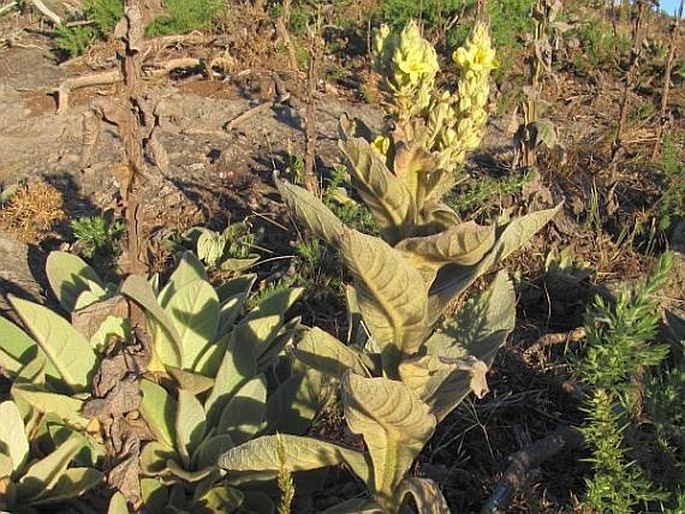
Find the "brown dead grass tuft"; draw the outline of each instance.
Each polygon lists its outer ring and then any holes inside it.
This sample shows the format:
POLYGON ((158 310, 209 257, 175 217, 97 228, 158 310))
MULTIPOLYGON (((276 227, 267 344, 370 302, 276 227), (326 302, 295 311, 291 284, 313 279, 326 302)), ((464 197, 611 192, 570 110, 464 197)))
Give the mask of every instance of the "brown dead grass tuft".
POLYGON ((0 230, 5 231, 23 242, 34 243, 44 239, 57 223, 65 220, 67 216, 63 209, 63 200, 62 193, 53 186, 39 179, 19 189, 12 197, 6 206, 0 207, 0 230))

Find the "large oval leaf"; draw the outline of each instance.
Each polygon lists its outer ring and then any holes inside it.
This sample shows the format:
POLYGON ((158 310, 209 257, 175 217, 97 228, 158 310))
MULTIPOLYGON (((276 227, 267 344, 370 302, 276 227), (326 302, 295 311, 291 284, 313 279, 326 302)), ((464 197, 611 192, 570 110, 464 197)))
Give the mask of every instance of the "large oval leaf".
POLYGON ((94 270, 78 256, 63 251, 55 251, 50 253, 46 261, 46 272, 49 283, 53 292, 66 311, 71 313, 74 309, 79 296, 85 291, 90 289, 89 282, 97 284, 100 288, 104 288, 102 281, 94 270))
POLYGON ((275 172, 274 179, 283 199, 298 221, 307 225, 310 230, 333 246, 336 246, 343 229, 343 224, 326 206, 323 202, 306 190, 298 186, 293 185, 279 179, 275 172))
POLYGON ((174 323, 180 339, 183 369, 193 369, 199 357, 215 339, 219 318, 219 299, 213 287, 208 282, 197 280, 185 285, 176 291, 170 299, 165 309, 174 323))
POLYGON ((402 355, 412 355, 420 348, 427 329, 427 304, 426 287, 419 272, 410 267, 399 252, 380 239, 347 229, 343 235, 340 248, 345 262, 354 277, 356 291, 361 312, 377 347, 381 350, 385 371, 392 374, 402 355))
POLYGON ((135 275, 129 275, 121 286, 121 294, 127 296, 140 305, 152 319, 152 328, 157 331, 165 331, 165 334, 156 334, 153 361, 155 357, 161 360, 159 372, 164 370, 162 364, 177 367, 181 367, 182 358, 180 337, 174 323, 158 302, 151 285, 143 278, 135 275))
MULTIPOLYGON (((15 361, 22 365, 28 364, 35 356, 39 348, 36 342, 19 327, 0 315, 0 349, 15 361)), ((10 368, 9 372, 18 372, 18 369, 15 371, 10 368)), ((0 365, 5 366, 0 360, 0 365)))
POLYGON ((148 380, 141 380, 140 387, 143 396, 140 405, 140 411, 143 418, 158 441, 164 443, 167 447, 174 448, 176 439, 175 428, 175 420, 178 407, 176 401, 168 394, 164 388, 157 384, 148 380))
POLYGON ((16 399, 27 402, 32 408, 44 414, 53 413, 63 420, 65 424, 78 430, 85 430, 88 425, 90 420, 82 415, 82 411, 84 403, 82 400, 64 395, 54 393, 46 392, 31 384, 25 383, 15 383, 12 388, 12 396, 16 399))
POLYGON ((404 238, 409 229, 414 223, 416 215, 416 206, 409 190, 402 180, 391 173, 386 166, 377 152, 373 150, 368 142, 361 138, 352 138, 345 141, 340 141, 339 146, 350 164, 349 168, 353 181, 353 185, 358 191, 364 202, 368 206, 382 231, 384 238, 393 244, 404 238))
POLYGON ((461 266, 454 264, 447 265, 439 273, 429 292, 429 301, 430 323, 434 323, 440 316, 449 303, 466 290, 475 280, 522 246, 561 210, 562 203, 554 208, 535 212, 515 219, 497 229, 495 244, 487 255, 475 266, 461 266))
POLYGON ((53 486, 65 472, 69 464, 81 448, 84 442, 78 437, 71 437, 67 441, 60 445, 51 453, 44 458, 32 464, 21 478, 19 483, 18 494, 18 498, 21 503, 27 502, 36 497, 40 496, 53 486))
POLYGON ((195 449, 200 443, 204 437, 206 425, 205 413, 201 403, 191 392, 180 389, 178 397, 178 407, 175 426, 176 430, 176 448, 184 463, 188 467, 190 463, 190 459, 195 449))
POLYGON ((166 285, 160 293, 158 299, 161 306, 166 307, 169 301, 174 294, 187 284, 197 280, 207 281, 208 277, 204 266, 193 252, 188 251, 184 252, 178 265, 170 277, 166 285))
MULTIPOLYGON (((363 481, 368 483, 371 472, 368 456, 360 452, 330 443, 307 437, 284 434, 280 434, 285 450, 285 458, 290 472, 305 471, 343 464, 347 464, 363 481)), ((226 452, 219 458, 219 466, 229 472, 234 471, 260 471, 267 472, 276 477, 282 465, 278 456, 278 438, 275 434, 256 438, 226 452)))
POLYGON ((343 378, 343 403, 346 420, 352 432, 363 436, 372 459, 374 471, 374 491, 377 496, 376 501, 388 501, 397 486, 435 430, 436 420, 425 403, 420 400, 408 386, 401 382, 384 378, 366 378, 358 376, 348 371, 343 378))
POLYGON ((429 267, 439 266, 451 262, 462 265, 473 265, 480 261, 491 248, 495 242, 495 225, 487 226, 481 226, 472 221, 463 223, 437 234, 431 236, 410 238, 404 240, 397 244, 396 249, 410 254, 420 263, 425 262, 429 267))
POLYGON ((262 374, 248 381, 234 393, 221 413, 217 430, 219 434, 228 433, 236 444, 240 444, 251 438, 263 424, 267 398, 266 379, 262 374))
POLYGON ((340 380, 344 371, 351 369, 356 373, 363 376, 371 376, 364 362, 363 356, 356 350, 345 345, 336 338, 321 329, 315 327, 308 330, 298 344, 295 350, 296 357, 304 363, 320 372, 340 380))
POLYGON ((0 436, 0 450, 11 458, 13 467, 14 474, 21 470, 29 454, 29 446, 27 437, 25 433, 24 423, 20 413, 16 405, 11 400, 0 403, 0 436))
POLYGON ((90 344, 70 323, 46 307, 10 295, 10 302, 32 334, 39 345, 49 360, 53 364, 67 386, 77 391, 89 389, 91 382, 91 378, 95 372, 97 360, 95 353, 90 344))

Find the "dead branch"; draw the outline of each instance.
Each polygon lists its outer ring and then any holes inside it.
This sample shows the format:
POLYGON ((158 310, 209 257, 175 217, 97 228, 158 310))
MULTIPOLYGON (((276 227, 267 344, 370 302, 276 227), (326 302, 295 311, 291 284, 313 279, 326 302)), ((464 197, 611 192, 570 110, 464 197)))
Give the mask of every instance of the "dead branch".
POLYGON ((560 344, 564 344, 572 342, 577 342, 583 340, 586 336, 586 331, 584 327, 579 327, 569 332, 556 333, 546 334, 539 338, 535 343, 525 350, 524 357, 528 357, 534 354, 540 355, 543 349, 549 346, 560 344))
POLYGON ((48 8, 41 0, 30 0, 31 4, 47 18, 51 20, 53 24, 58 25, 62 23, 62 18, 48 8))
POLYGON ((620 102, 619 120, 615 137, 612 143, 611 152, 611 160, 613 161, 624 144, 623 138, 630 104, 630 91, 636 89, 639 83, 639 63, 641 55, 642 45, 642 29, 644 13, 647 8, 646 4, 648 0, 635 0, 634 9, 631 14, 632 18, 632 44, 629 67, 626 74, 623 92, 620 102))
POLYGON ((558 429, 520 451, 515 453, 509 457, 510 464, 485 505, 481 510, 481 514, 496 514, 505 513, 516 491, 525 483, 529 470, 534 469, 564 449, 569 450, 580 448, 584 443, 583 436, 578 430, 567 427, 563 427, 558 429))
POLYGON ((73 90, 90 86, 109 85, 121 82, 123 78, 119 69, 114 69, 103 72, 67 79, 61 83, 59 87, 51 91, 56 94, 57 100, 57 114, 63 114, 67 112, 69 104, 69 95, 73 90))
POLYGON ((6 12, 10 10, 17 5, 17 2, 16 1, 12 1, 7 4, 0 7, 0 16, 4 14, 6 12))
MULTIPOLYGON (((104 72, 67 79, 57 88, 52 91, 57 96, 57 114, 64 114, 68 111, 69 105, 69 96, 72 91, 83 87, 109 85, 119 83, 123 81, 123 77, 119 69, 113 69, 104 72)), ((194 58, 177 58, 161 63, 153 63, 147 66, 144 72, 144 78, 150 78, 159 76, 168 73, 174 69, 185 68, 193 68, 201 65, 201 60, 194 58)))
POLYGON ((683 13, 683 0, 681 0, 678 12, 670 28, 669 43, 669 51, 666 63, 666 68, 664 74, 664 83, 661 101, 660 116, 660 121, 658 129, 657 136, 653 149, 652 156, 652 160, 658 157, 662 143, 663 133, 668 122, 667 110, 670 88, 671 76, 677 44, 679 30, 679 26, 683 13))

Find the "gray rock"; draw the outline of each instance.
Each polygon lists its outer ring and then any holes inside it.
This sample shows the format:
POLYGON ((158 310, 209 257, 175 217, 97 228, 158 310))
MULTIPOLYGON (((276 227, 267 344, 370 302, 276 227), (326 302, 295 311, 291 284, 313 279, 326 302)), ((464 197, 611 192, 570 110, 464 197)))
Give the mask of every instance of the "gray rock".
POLYGON ((0 314, 16 321, 18 320, 7 300, 7 295, 10 294, 36 302, 43 303, 44 297, 42 284, 47 283, 44 273, 45 261, 45 256, 37 247, 28 245, 13 239, 0 231, 0 255, 2 255, 2 266, 0 270, 0 314))

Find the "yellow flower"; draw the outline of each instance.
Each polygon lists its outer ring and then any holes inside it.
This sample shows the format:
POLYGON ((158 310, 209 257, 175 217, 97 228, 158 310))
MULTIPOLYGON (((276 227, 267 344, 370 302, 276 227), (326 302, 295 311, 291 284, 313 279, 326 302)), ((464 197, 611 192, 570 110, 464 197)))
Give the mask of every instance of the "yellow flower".
POLYGON ((390 146, 390 138, 382 135, 378 135, 372 140, 371 145, 372 149, 382 156, 386 156, 389 150, 390 146))

